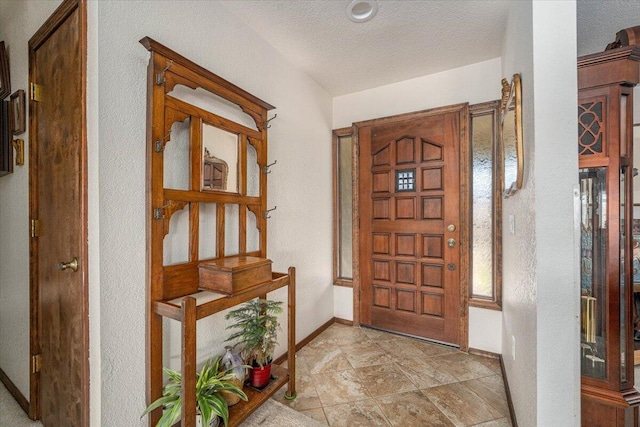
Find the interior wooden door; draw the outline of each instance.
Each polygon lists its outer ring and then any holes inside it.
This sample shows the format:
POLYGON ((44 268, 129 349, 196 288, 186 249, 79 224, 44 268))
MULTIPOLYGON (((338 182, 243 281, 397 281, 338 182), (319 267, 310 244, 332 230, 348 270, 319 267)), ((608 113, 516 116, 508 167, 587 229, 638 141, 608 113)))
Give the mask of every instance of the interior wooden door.
POLYGON ((85 105, 86 7, 84 1, 64 1, 60 6, 29 42, 30 80, 33 88, 30 105, 30 216, 32 221, 31 246, 31 314, 32 351, 31 416, 40 418, 45 426, 89 426, 89 400, 87 246, 86 124, 85 105))
POLYGON ((360 260, 361 324, 452 344, 460 345, 461 298, 460 293, 460 154, 460 112, 436 112, 399 118, 359 127, 360 260))

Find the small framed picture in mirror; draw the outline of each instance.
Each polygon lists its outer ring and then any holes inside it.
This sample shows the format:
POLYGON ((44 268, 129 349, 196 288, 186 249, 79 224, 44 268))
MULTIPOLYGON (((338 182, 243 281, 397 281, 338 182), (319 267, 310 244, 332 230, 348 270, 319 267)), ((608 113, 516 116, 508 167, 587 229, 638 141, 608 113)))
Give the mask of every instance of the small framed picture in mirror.
POLYGON ((24 133, 26 129, 25 108, 25 90, 18 90, 11 95, 10 100, 11 131, 12 135, 18 135, 24 133))

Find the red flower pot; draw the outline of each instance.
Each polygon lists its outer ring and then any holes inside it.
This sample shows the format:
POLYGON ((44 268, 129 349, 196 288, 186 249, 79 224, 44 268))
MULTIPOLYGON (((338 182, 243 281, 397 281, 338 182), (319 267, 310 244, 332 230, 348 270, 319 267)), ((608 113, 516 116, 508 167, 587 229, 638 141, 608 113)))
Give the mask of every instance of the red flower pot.
POLYGON ((271 367, 271 362, 262 367, 258 366, 251 369, 249 373, 249 377, 250 385, 255 388, 263 388, 269 383, 270 379, 271 367))

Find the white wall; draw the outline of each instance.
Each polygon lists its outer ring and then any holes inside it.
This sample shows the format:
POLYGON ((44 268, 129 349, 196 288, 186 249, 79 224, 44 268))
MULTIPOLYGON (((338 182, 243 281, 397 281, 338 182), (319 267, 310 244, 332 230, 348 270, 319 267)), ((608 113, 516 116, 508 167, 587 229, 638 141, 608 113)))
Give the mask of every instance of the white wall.
POLYGON ((579 239, 575 234, 579 224, 574 221, 574 200, 578 187, 577 124, 576 7, 575 0, 557 3, 533 1, 534 104, 535 112, 535 181, 537 316, 537 425, 552 426, 580 426, 579 300, 580 288, 578 246, 579 239))
MULTIPOLYGON (((16 137, 25 140, 25 166, 14 166, 14 173, 0 178, 0 344, 0 367, 28 400, 29 394, 29 227, 28 185, 29 163, 28 149, 29 136, 28 131, 16 137)), ((28 90, 28 40, 38 29, 59 4, 60 0, 44 2, 33 0, 20 1, 0 0, 0 40, 4 40, 9 55, 11 84, 12 93, 19 89, 28 90)))
MULTIPOLYGON (((298 71, 269 45, 218 4, 186 1, 138 2, 98 2, 98 5, 100 174, 100 243, 102 383, 102 426, 145 425, 138 419, 145 405, 144 351, 145 317, 145 218, 145 170, 146 70, 149 54, 138 42, 143 36, 149 36, 277 107, 278 116, 269 132, 269 159, 279 161, 269 176, 269 206, 279 206, 269 221, 268 252, 276 271, 285 271, 290 264, 296 266, 298 275, 297 336, 303 338, 333 316, 333 289, 331 282, 331 97, 310 79, 298 71)), ((227 335, 220 315, 199 322, 199 341, 200 357, 220 345, 218 340, 227 335)), ((176 362, 175 327, 169 335, 167 352, 172 364, 176 362)), ((285 291, 276 293, 273 298, 287 298, 285 291)), ((286 333, 282 333, 280 342, 286 342, 286 333)))
POLYGON ((523 189, 503 202, 503 218, 515 216, 516 232, 510 235, 505 219, 503 234, 503 357, 519 426, 570 426, 579 424, 579 394, 580 388, 578 354, 578 281, 576 265, 574 233, 573 190, 577 184, 576 125, 576 104, 577 100, 575 2, 512 2, 503 50, 503 75, 520 73, 523 81, 523 120, 525 167, 523 189), (512 347, 515 338, 515 353, 512 347))
MULTIPOLYGON (((348 127, 354 122, 467 102, 473 104, 500 99, 501 62, 500 57, 487 61, 426 76, 334 98, 333 103, 333 128, 348 127)), ((497 353, 502 353, 501 330, 501 312, 476 308, 471 308, 469 312, 469 322, 470 326, 469 347, 497 353)), ((349 320, 353 320, 353 294, 350 288, 341 288, 334 291, 335 316, 349 320)))

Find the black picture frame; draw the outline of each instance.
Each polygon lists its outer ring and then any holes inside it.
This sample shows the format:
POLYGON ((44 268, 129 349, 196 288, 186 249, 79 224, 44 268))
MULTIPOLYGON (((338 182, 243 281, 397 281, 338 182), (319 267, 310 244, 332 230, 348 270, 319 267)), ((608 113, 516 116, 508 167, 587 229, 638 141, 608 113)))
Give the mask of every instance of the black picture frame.
POLYGON ((13 172, 13 152, 12 139, 10 129, 10 107, 8 101, 1 100, 0 103, 0 176, 8 175, 13 172))
POLYGON ((0 100, 5 100, 3 99, 10 95, 11 91, 10 77, 8 56, 6 50, 4 41, 0 41, 0 100))

